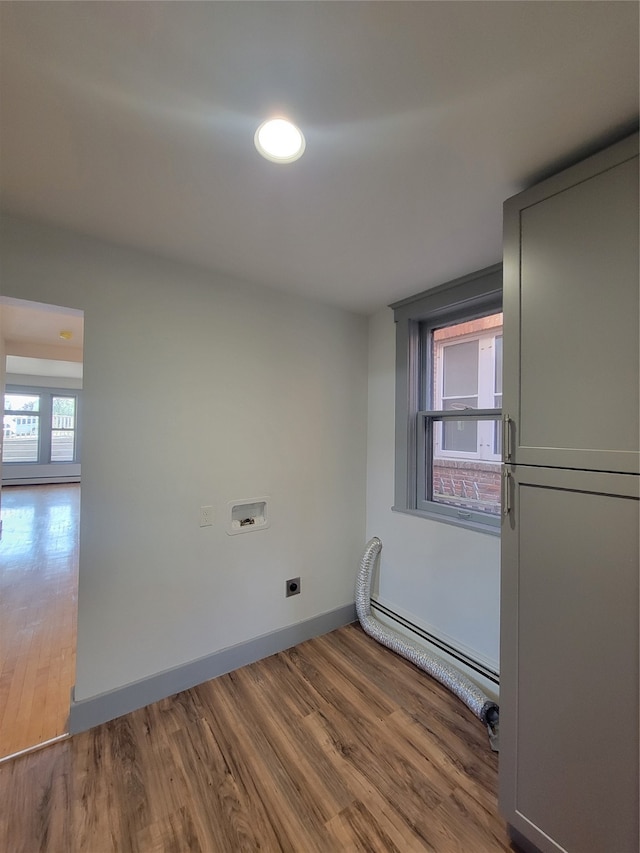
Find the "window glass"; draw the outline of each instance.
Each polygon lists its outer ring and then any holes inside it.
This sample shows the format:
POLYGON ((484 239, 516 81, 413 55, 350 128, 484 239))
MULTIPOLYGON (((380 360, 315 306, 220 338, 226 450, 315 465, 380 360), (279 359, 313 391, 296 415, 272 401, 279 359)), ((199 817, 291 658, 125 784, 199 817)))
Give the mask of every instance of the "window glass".
POLYGON ((38 412, 40 407, 40 399, 39 395, 33 395, 10 393, 5 393, 5 411, 19 412, 21 414, 27 411, 32 412, 38 412))
POLYGON ((79 462, 77 437, 78 393, 66 393, 40 387, 32 392, 28 387, 9 386, 4 397, 2 463, 36 463, 42 465, 63 462, 79 462))
MULTIPOLYGON (((431 500, 440 504, 459 507, 465 510, 473 510, 484 514, 500 515, 500 480, 497 466, 474 462, 465 462, 464 458, 456 460, 438 457, 434 446, 431 473, 431 500)), ((494 419, 446 423, 446 428, 456 429, 458 423, 462 424, 465 430, 472 428, 474 436, 484 430, 490 436, 499 431, 500 420, 494 419)), ((434 429, 434 443, 438 440, 434 429)), ((423 500, 428 497, 425 493, 423 500)))
POLYGON ((501 334, 495 336, 495 359, 494 382, 496 395, 498 395, 501 402, 502 394, 502 381, 503 359, 503 338, 501 334))
POLYGON ((5 410, 3 420, 3 443, 2 458, 3 462, 37 462, 39 456, 40 410, 40 396, 34 395, 7 393, 5 397, 5 410))
POLYGON ((53 396, 52 403, 51 462, 73 461, 75 456, 75 417, 76 401, 74 397, 62 396, 53 396))
POLYGON ((455 400, 460 397, 476 396, 478 385, 478 340, 444 346, 443 351, 443 398, 455 400))
MULTIPOLYGON (((502 409, 502 388, 503 352, 502 344, 503 340, 502 334, 495 337, 495 368, 494 383, 495 387, 494 402, 495 408, 502 409)), ((494 437, 493 444, 494 452, 497 456, 501 456, 502 452, 502 436, 499 422, 496 423, 494 430, 494 437)))
POLYGON ((442 451, 462 452, 476 454, 478 445, 477 422, 467 420, 465 421, 448 421, 443 426, 442 451))
POLYGON ((425 416, 423 440, 432 441, 432 445, 423 455, 425 470, 418 478, 418 483, 424 483, 424 494, 418 495, 418 504, 424 507, 432 502, 494 516, 500 512, 500 485, 501 423, 499 418, 477 418, 473 413, 479 409, 500 412, 502 396, 502 313, 496 312, 482 317, 458 317, 456 321, 436 329, 425 322, 423 332, 423 344, 429 352, 431 366, 425 366, 422 380, 425 390, 422 396, 431 412, 461 412, 461 418, 439 418, 434 414, 425 416))

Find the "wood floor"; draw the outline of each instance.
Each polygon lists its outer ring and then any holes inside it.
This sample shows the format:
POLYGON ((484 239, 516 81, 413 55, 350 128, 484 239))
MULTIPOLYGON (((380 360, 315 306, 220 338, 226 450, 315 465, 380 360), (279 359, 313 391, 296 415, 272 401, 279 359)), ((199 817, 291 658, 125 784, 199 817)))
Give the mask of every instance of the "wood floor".
POLYGON ((47 851, 69 853, 162 853, 254 851, 345 851, 487 853, 511 849, 496 804, 497 756, 490 751, 485 729, 462 703, 421 672, 368 637, 353 624, 49 747, 0 766, 0 849, 17 853, 47 851))
POLYGON ((2 491, 3 536, 0 542, 0 758, 65 733, 70 701, 70 692, 75 676, 79 507, 80 503, 80 485, 61 485, 4 487, 2 491))

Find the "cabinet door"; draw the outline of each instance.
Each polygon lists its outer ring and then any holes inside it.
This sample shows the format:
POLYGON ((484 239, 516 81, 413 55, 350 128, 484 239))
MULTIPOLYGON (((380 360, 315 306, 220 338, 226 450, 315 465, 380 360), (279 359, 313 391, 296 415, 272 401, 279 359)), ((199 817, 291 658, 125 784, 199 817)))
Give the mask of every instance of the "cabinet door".
POLYGON ((504 411, 510 418, 511 463, 639 473, 639 384, 638 135, 627 140, 505 202, 504 314, 504 411))
POLYGON ((501 689, 500 706, 500 807, 509 824, 541 850, 574 853, 622 853, 639 850, 638 825, 639 720, 638 705, 639 649, 638 615, 639 605, 639 478, 635 476, 524 467, 511 469, 508 481, 510 512, 503 520, 502 545, 501 689))

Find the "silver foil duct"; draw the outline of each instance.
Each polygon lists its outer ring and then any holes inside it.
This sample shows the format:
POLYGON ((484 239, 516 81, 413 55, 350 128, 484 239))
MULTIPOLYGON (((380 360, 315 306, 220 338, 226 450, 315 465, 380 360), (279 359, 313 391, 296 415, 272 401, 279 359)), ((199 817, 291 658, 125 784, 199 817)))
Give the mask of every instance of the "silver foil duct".
POLYGON ((498 705, 487 697, 480 688, 459 671, 441 658, 384 625, 371 615, 370 597, 373 567, 382 549, 382 541, 374 536, 367 544, 361 558, 355 591, 355 600, 357 616, 364 631, 380 643, 405 658, 437 680, 467 705, 470 709, 488 728, 492 749, 497 750, 498 705))

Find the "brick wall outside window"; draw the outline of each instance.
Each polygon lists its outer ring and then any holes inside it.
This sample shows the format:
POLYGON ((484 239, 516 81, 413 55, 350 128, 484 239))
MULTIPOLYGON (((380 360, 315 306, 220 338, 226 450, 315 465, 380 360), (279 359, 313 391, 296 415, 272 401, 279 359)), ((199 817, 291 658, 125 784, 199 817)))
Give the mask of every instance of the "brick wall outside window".
POLYGON ((442 503, 450 503, 456 506, 498 514, 500 510, 501 471, 499 463, 461 460, 435 459, 433 469, 433 500, 442 503))

